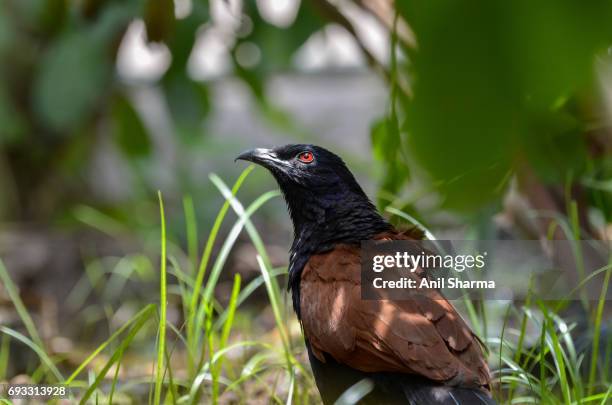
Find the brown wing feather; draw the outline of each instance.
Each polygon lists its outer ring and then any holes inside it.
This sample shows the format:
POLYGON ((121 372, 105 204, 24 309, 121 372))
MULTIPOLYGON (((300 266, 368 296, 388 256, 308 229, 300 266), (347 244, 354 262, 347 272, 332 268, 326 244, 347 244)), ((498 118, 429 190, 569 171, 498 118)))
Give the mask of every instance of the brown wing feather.
MULTIPOLYGON (((339 245, 333 251, 312 256, 302 272, 301 289, 301 310, 304 332, 310 343, 314 355, 321 361, 326 361, 322 353, 327 353, 340 362, 364 372, 398 372, 422 375, 430 379, 454 385, 475 386, 487 386, 489 382, 489 371, 478 340, 450 303, 435 290, 427 288, 418 299, 400 301, 380 300, 362 300, 360 288, 360 260, 359 247, 345 245, 339 245)), ((377 239, 410 239, 407 235, 393 232, 379 235, 377 239)))

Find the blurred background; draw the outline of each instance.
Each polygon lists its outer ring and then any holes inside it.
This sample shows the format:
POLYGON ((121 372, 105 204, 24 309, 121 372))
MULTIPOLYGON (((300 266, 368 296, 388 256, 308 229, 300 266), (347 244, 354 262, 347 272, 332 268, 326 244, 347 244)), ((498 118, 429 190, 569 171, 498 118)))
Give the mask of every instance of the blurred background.
MULTIPOLYGON (((170 253, 194 274, 200 251, 224 199, 208 177, 213 172, 231 184, 244 168, 233 159, 243 149, 293 143, 318 143, 342 156, 377 204, 395 223, 403 221, 397 209, 422 223, 441 238, 494 239, 611 239, 612 227, 612 5, 609 1, 503 2, 476 1, 469 4, 380 0, 0 0, 0 256, 46 346, 68 370, 145 304, 157 300, 160 241, 157 190, 164 196, 170 253), (196 225, 201 238, 188 237, 196 225)), ((274 197, 253 216, 274 266, 286 266, 291 229, 282 199, 274 197)), ((214 292, 221 304, 227 305, 235 272, 248 282, 260 274, 253 245, 245 234, 238 238, 214 292)), ((245 318, 242 334, 274 333, 274 321, 261 288, 238 310, 245 318)), ((38 360, 24 344, 3 339, 11 354, 3 366, 0 355, 0 380, 33 375, 38 360)), ((238 198, 245 203, 276 187, 270 175, 257 168, 243 184, 238 198)), ((0 324, 19 329, 20 321, 7 288, 0 288, 0 324)), ((168 320, 179 327, 183 319, 180 298, 171 298, 168 320)), ((231 224, 224 223, 220 235, 227 234, 231 224)))
MULTIPOLYGON (((2 82, 0 90, 1 165, 3 242, 1 247, 9 268, 19 278, 32 271, 56 275, 71 266, 80 274, 83 246, 91 239, 91 256, 125 248, 125 242, 116 243, 116 235, 141 241, 152 230, 156 250, 158 221, 156 191, 161 189, 169 205, 170 225, 179 239, 183 235, 182 198, 190 194, 197 207, 198 224, 204 229, 209 228, 223 199, 207 178, 213 171, 231 180, 244 168, 234 164, 234 157, 245 148, 303 142, 323 144, 344 156, 374 193, 370 131, 371 123, 383 116, 389 103, 384 79, 371 70, 356 38, 344 28, 327 20, 321 5, 287 1, 236 2, 170 1, 96 1, 4 1, 2 9, 2 82)), ((388 60, 389 36, 379 21, 355 5, 350 9, 364 25, 382 61, 388 60)), ((272 231, 272 242, 281 243, 284 255, 289 227, 281 201, 275 201, 261 214, 272 231)), ((257 172, 257 180, 245 184, 247 199, 275 186, 267 174, 257 172)))

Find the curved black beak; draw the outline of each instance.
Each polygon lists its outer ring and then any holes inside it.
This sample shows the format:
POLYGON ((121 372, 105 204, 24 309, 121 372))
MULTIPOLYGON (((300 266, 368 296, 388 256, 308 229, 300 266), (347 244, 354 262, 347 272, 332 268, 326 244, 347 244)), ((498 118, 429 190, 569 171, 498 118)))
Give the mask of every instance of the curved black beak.
POLYGON ((244 152, 235 158, 235 161, 239 160, 243 160, 247 161, 267 167, 272 163, 276 162, 278 159, 273 151, 269 149, 260 148, 256 148, 244 152))

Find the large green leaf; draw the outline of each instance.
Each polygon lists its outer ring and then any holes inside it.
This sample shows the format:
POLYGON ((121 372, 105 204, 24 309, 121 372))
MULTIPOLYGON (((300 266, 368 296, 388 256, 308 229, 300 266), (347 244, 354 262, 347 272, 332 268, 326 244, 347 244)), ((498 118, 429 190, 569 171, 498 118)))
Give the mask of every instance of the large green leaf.
POLYGON ((411 56, 411 72, 403 72, 414 77, 414 99, 406 105, 407 129, 407 146, 411 155, 430 175, 431 184, 440 192, 447 207, 470 210, 498 200, 504 193, 508 177, 516 163, 525 161, 546 178, 556 172, 558 178, 581 168, 586 152, 580 133, 579 116, 568 116, 565 102, 575 95, 592 88, 595 55, 612 42, 611 3, 603 0, 586 3, 577 0, 492 2, 481 0, 467 3, 445 2, 397 2, 398 8, 416 33, 419 47, 411 56))
POLYGON ((75 32, 66 35, 59 39, 47 52, 40 64, 40 70, 34 85, 33 101, 36 112, 44 124, 61 134, 65 134, 89 118, 95 105, 108 86, 112 70, 112 63, 105 57, 101 42, 90 41, 90 36, 75 32))
POLYGON ((100 11, 96 20, 90 24, 73 24, 47 48, 38 65, 38 71, 34 83, 32 96, 34 110, 44 125, 61 135, 66 135, 90 119, 99 100, 106 98, 112 93, 109 92, 117 46, 129 23, 140 10, 140 2, 113 2, 105 5, 100 11))

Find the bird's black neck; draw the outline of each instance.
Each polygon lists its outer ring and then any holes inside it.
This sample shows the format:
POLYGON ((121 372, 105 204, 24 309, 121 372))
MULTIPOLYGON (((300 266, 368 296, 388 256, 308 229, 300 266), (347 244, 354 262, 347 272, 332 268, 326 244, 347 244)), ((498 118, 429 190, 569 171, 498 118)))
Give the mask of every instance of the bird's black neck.
POLYGON ((283 190, 285 197, 294 226, 294 239, 290 252, 289 275, 289 287, 292 291, 294 309, 300 318, 300 306, 299 289, 302 270, 309 259, 312 255, 328 251, 338 244, 358 244, 363 240, 371 239, 374 235, 390 229, 391 225, 379 214, 374 206, 360 188, 356 190, 348 190, 341 187, 321 195, 312 193, 308 190, 298 189, 283 190))

